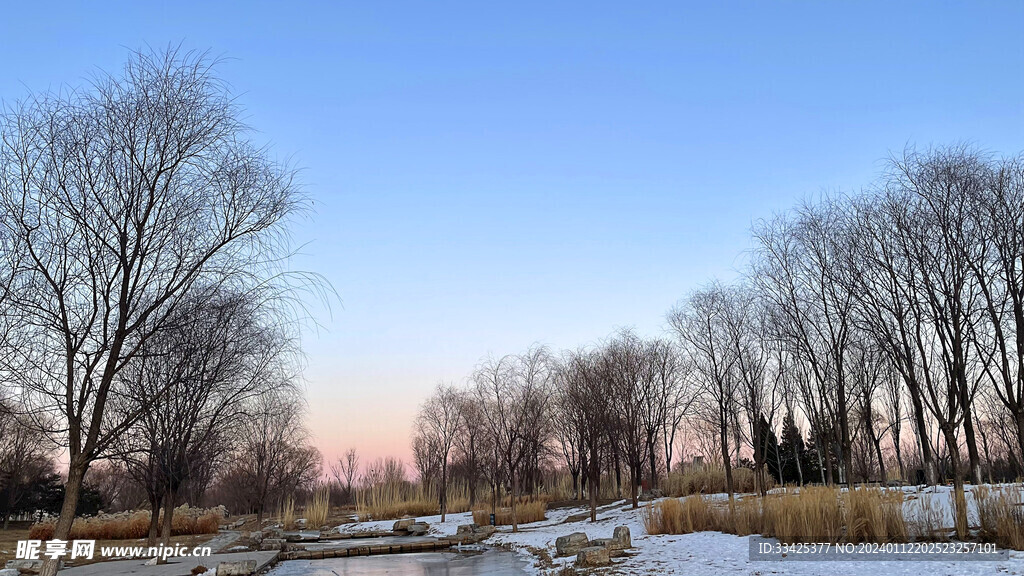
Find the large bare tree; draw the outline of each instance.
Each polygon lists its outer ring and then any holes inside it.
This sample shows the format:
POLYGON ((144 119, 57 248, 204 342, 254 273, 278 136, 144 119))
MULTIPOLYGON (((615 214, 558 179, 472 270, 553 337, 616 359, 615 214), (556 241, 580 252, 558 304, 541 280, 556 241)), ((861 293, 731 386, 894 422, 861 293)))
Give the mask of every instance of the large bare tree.
MULTIPOLYGON (((108 404, 122 394, 119 374, 167 324, 196 283, 243 285, 261 281, 270 262, 280 262, 284 225, 301 204, 291 170, 272 161, 263 149, 250 145, 241 113, 208 56, 174 50, 134 54, 118 75, 100 74, 88 87, 33 96, 8 107, 0 118, 0 227, 2 260, 18 263, 2 302, 6 325, 14 326, 2 359, 14 384, 30 392, 37 411, 60 421, 51 433, 68 451, 68 476, 64 504, 55 529, 55 538, 67 539, 86 471, 139 416, 144 410, 108 412, 108 404)), ((43 575, 54 576, 56 563, 48 560, 43 575)))

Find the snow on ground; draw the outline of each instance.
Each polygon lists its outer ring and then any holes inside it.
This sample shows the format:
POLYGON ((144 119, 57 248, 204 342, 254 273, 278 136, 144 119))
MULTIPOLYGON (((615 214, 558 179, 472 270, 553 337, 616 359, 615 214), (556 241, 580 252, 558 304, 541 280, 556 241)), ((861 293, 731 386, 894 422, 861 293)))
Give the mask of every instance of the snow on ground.
MULTIPOLYGON (((549 510, 545 521, 520 525, 520 532, 512 533, 510 527, 503 527, 485 543, 510 548, 530 562, 530 572, 543 575, 551 566, 541 564, 534 552, 539 548, 555 558, 555 538, 575 532, 585 532, 591 539, 611 537, 615 526, 629 526, 634 548, 632 557, 617 560, 613 573, 630 575, 685 574, 689 576, 735 575, 850 576, 880 576, 884 575, 919 576, 1003 576, 1024 575, 1024 552, 1011 551, 1008 559, 993 561, 749 561, 749 538, 715 532, 705 532, 683 535, 646 535, 642 518, 643 507, 634 511, 626 500, 598 508, 598 522, 592 523, 587 519, 568 522, 569 517, 588 514, 587 507, 564 508, 549 510)), ((928 489, 905 488, 908 498, 904 509, 909 521, 918 512, 921 502, 929 502, 945 516, 945 525, 952 526, 952 488, 942 486, 928 489)), ((439 536, 455 534, 458 525, 472 523, 471 513, 447 514, 446 522, 440 523, 440 516, 419 517, 430 524, 430 534, 439 536)), ((371 530, 390 530, 394 520, 343 525, 338 528, 344 532, 371 530)), ((555 568, 572 563, 576 557, 553 559, 555 568)), ((968 498, 972 523, 976 523, 976 508, 970 492, 968 498)))

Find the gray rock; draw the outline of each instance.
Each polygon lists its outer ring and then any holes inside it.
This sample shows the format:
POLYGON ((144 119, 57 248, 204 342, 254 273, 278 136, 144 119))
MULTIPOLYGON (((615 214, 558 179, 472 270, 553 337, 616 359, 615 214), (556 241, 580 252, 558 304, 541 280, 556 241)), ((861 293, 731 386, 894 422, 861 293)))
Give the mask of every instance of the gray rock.
POLYGON ((630 531, 628 527, 624 526, 619 526, 614 529, 613 536, 613 547, 620 549, 632 548, 630 531))
POLYGON ((263 541, 260 544, 260 551, 278 551, 283 549, 286 543, 284 539, 269 538, 261 540, 263 541))
POLYGON ((0 569, 0 576, 20 576, 20 572, 18 570, 11 568, 0 569))
POLYGON ((581 549, 587 547, 589 540, 586 533, 578 532, 556 538, 556 556, 570 556, 574 554, 578 554, 581 549))
POLYGON ((429 528, 428 524, 424 522, 415 522, 417 523, 410 524, 407 529, 408 533, 413 536, 421 536, 426 534, 429 528))
POLYGON ((461 525, 457 527, 457 531, 456 534, 470 534, 476 532, 479 527, 477 524, 473 523, 471 524, 461 525))
POLYGON ((264 534, 261 532, 252 532, 249 536, 250 541, 258 547, 264 539, 264 534))
MULTIPOLYGON (((577 555, 576 565, 580 567, 597 567, 610 565, 611 561, 608 548, 602 547, 587 547, 580 550, 577 555)), ((220 576, 220 572, 218 569, 218 576, 220 576)))
POLYGON ((609 538, 599 538, 590 540, 587 547, 599 547, 610 548, 612 547, 613 539, 609 538))
POLYGON ((409 518, 396 521, 393 525, 393 532, 407 532, 409 527, 417 521, 413 518, 409 518))
POLYGON ((267 528, 263 528, 262 533, 264 538, 276 538, 280 539, 284 538, 284 533, 282 529, 277 527, 271 527, 267 528))
MULTIPOLYGON (((41 571, 43 560, 16 559, 7 561, 5 569, 11 569, 15 570, 20 574, 37 574, 41 571)), ((62 569, 64 565, 64 561, 58 561, 58 569, 62 569)))
POLYGON ((255 572, 257 564, 257 560, 244 560, 246 561, 228 562, 220 562, 215 569, 218 576, 249 576, 255 572))

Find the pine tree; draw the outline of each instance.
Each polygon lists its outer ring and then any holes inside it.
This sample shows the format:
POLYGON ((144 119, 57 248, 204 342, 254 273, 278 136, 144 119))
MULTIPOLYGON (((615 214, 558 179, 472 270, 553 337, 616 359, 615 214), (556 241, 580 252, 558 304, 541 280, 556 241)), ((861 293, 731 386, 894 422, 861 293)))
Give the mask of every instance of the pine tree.
POLYGON ((808 451, 801 433, 797 427, 792 413, 788 411, 783 421, 782 432, 782 441, 779 447, 783 464, 782 476, 785 483, 800 483, 802 470, 803 481, 807 482, 810 478, 809 460, 814 460, 813 470, 817 470, 816 456, 809 458, 808 451))

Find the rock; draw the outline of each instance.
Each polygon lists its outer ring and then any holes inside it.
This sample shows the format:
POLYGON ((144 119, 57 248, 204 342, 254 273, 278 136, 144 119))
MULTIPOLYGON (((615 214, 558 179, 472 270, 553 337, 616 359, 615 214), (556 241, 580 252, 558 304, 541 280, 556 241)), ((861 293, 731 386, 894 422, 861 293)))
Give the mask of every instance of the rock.
POLYGON ((11 568, 0 569, 0 576, 20 576, 20 572, 18 570, 11 568))
POLYGON ((284 539, 268 538, 263 540, 260 544, 260 551, 277 551, 282 550, 286 543, 284 539))
MULTIPOLYGON (((608 548, 602 547, 587 547, 580 550, 577 555, 576 565, 580 567, 597 567, 610 565, 611 561, 608 548)), ((219 569, 217 574, 220 576, 219 569)))
POLYGON ((255 572, 257 564, 257 560, 244 560, 246 561, 228 562, 221 562, 217 565, 216 570, 217 576, 249 576, 255 572))
POLYGON ((458 526, 456 534, 471 534, 477 531, 479 527, 477 524, 473 523, 473 524, 462 525, 458 526))
POLYGON ((244 525, 247 521, 244 519, 238 519, 232 526, 233 529, 237 529, 244 525))
POLYGON ((630 531, 628 527, 624 526, 619 526, 614 528, 613 537, 613 547, 620 549, 632 548, 630 531))
POLYGON ((284 539, 284 533, 282 529, 277 527, 272 527, 268 528, 263 528, 262 533, 264 538, 273 538, 284 539))
POLYGON ((481 535, 485 538, 493 535, 496 531, 496 526, 486 525, 484 526, 479 526, 474 529, 473 533, 477 535, 481 535))
MULTIPOLYGON (((19 574, 38 574, 41 570, 43 561, 41 560, 15 559, 17 560, 9 560, 6 564, 5 569, 14 570, 19 574)), ((62 569, 64 565, 63 561, 58 561, 58 569, 62 569)))
POLYGON ((638 498, 641 501, 649 501, 665 497, 664 496, 664 492, 661 490, 656 488, 649 491, 641 493, 638 498))
POLYGON ((153 557, 148 560, 143 564, 146 566, 156 566, 158 561, 158 557, 153 557))
POLYGON ((593 539, 588 542, 587 547, 598 547, 611 548, 613 540, 610 538, 600 538, 596 539, 593 539))
POLYGON ((564 536, 558 537, 555 542, 556 546, 556 556, 570 556, 574 554, 578 554, 581 549, 587 547, 589 541, 587 535, 581 532, 577 532, 564 536))
POLYGON ((409 527, 417 521, 413 518, 409 518, 396 521, 393 525, 393 532, 407 532, 409 527))
POLYGON ((252 532, 249 536, 250 541, 255 545, 258 546, 260 545, 264 538, 263 532, 252 532))
POLYGON ((410 524, 407 529, 408 533, 413 536, 421 536, 426 534, 429 528, 428 524, 424 522, 415 522, 417 523, 410 524))
POLYGON ((307 524, 307 520, 302 518, 295 520, 295 524, 297 528, 301 530, 306 528, 307 524))

